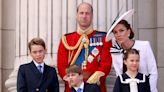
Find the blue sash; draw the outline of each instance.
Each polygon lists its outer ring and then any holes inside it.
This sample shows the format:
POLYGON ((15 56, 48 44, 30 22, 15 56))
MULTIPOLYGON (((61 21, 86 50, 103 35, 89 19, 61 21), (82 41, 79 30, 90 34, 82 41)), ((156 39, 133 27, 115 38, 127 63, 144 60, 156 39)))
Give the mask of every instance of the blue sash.
MULTIPOLYGON (((75 60, 75 64, 80 65, 81 65, 84 60, 85 60, 85 48, 83 48, 80 53, 76 61, 75 60)), ((94 35, 93 33, 93 36, 90 38, 88 39, 91 39, 94 38, 92 39, 100 37, 102 38, 106 33, 107 32, 100 32, 96 31, 94 35)), ((89 48, 89 53, 88 54, 92 53, 90 52, 97 46, 89 46, 88 50, 89 48)))

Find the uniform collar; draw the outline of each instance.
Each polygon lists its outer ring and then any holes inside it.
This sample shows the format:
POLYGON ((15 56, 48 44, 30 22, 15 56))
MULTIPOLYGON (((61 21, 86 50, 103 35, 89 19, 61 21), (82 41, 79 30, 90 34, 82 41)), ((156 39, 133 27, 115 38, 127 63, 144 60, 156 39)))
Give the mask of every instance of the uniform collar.
POLYGON ((93 28, 94 27, 90 26, 86 29, 85 30, 81 29, 78 25, 77 33, 80 35, 85 34, 87 35, 93 32, 93 28))

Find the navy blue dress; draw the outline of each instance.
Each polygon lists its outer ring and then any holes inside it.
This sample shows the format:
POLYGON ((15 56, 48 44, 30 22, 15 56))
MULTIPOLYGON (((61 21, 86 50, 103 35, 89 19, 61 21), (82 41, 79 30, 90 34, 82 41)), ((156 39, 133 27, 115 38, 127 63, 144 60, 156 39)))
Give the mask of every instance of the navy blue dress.
MULTIPOLYGON (((130 88, 129 84, 125 84, 121 83, 120 77, 118 76, 115 82, 115 85, 113 89, 113 92, 130 92, 130 88)), ((145 82, 139 83, 137 83, 138 88, 138 92, 150 92, 150 88, 149 79, 147 75, 146 78, 145 82)), ((144 75, 140 73, 139 72, 135 78, 141 80, 143 80, 143 77, 144 75)), ((129 79, 130 77, 125 73, 124 73, 121 75, 123 79, 124 82, 126 80, 124 79, 129 79)))

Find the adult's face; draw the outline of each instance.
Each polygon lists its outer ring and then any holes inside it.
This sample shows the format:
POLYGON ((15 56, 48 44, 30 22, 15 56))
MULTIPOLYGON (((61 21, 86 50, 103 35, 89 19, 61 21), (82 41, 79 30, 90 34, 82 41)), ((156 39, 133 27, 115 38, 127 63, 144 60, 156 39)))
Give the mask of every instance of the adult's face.
POLYGON ((125 44, 123 43, 127 43, 125 42, 129 40, 130 30, 126 28, 123 24, 117 24, 115 28, 113 29, 113 33, 116 39, 116 41, 120 44, 125 44))
POLYGON ((79 24, 80 28, 84 30, 90 26, 92 22, 93 15, 91 7, 89 4, 84 4, 86 3, 82 4, 78 7, 77 16, 76 16, 78 24, 79 24))

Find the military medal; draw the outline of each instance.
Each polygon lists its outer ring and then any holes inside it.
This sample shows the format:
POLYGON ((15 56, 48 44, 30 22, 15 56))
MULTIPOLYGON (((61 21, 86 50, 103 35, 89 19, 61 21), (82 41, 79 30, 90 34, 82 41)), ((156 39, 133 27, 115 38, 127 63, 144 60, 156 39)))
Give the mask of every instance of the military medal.
POLYGON ((95 56, 97 56, 99 54, 99 50, 96 48, 94 48, 91 53, 95 56))
POLYGON ((85 61, 87 60, 83 61, 82 65, 82 69, 86 69, 87 61, 85 61))
POLYGON ((99 43, 101 47, 103 44, 101 36, 99 39, 100 41, 99 42, 101 43, 99 43))
POLYGON ((99 38, 97 38, 96 41, 96 46, 97 46, 101 45, 99 43, 99 38))
POLYGON ((95 58, 91 55, 89 55, 87 60, 90 64, 93 60, 95 58))
POLYGON ((90 46, 93 46, 93 42, 91 37, 90 40, 90 46))
POLYGON ((96 46, 96 38, 93 38, 93 46, 96 46))

